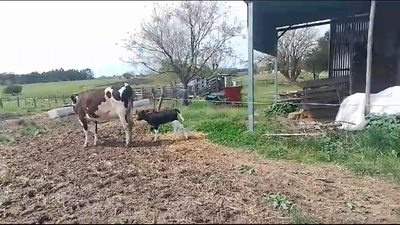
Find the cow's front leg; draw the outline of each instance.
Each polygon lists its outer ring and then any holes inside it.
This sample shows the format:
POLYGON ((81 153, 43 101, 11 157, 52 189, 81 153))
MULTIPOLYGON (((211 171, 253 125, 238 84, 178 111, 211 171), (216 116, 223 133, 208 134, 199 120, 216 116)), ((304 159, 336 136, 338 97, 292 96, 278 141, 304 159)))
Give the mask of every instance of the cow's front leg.
POLYGON ((79 119, 78 119, 84 130, 84 132, 85 138, 83 147, 86 148, 88 144, 88 122, 85 117, 79 117, 79 119))
POLYGON ((130 120, 126 118, 129 116, 126 116, 126 111, 123 113, 118 113, 119 118, 125 132, 126 136, 126 142, 125 146, 128 147, 129 147, 131 140, 131 130, 130 128, 131 126, 127 120, 130 120))
POLYGON ((93 134, 94 132, 94 146, 96 146, 98 141, 98 136, 97 133, 98 129, 97 125, 98 127, 98 123, 96 120, 94 123, 93 134))

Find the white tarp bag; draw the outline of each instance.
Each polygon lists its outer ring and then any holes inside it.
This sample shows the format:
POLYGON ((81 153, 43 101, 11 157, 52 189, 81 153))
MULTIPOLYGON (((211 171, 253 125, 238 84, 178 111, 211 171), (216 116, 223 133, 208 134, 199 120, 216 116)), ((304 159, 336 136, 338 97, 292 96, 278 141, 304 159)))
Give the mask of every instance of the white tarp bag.
MULTIPOLYGON (((352 131, 357 130, 361 130, 365 127, 368 122, 365 118, 365 93, 355 93, 355 94, 348 96, 341 104, 338 112, 334 121, 343 125, 338 129, 342 129, 352 131)), ((400 86, 395 86, 386 89, 378 93, 374 94, 370 94, 370 114, 374 114, 381 115, 385 114, 392 115, 400 115, 400 86)))

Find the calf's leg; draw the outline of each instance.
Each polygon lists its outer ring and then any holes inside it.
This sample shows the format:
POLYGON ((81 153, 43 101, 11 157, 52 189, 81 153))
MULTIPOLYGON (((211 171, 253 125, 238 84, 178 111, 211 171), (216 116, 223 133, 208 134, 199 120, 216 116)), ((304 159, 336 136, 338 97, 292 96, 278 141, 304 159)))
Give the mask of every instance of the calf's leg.
POLYGON ((157 141, 158 134, 159 126, 154 126, 153 129, 155 134, 154 141, 157 141))
POLYGON ((176 123, 171 123, 174 129, 173 136, 176 137, 177 129, 179 128, 174 124, 176 123))
POLYGON ((188 139, 188 136, 186 130, 182 124, 183 123, 181 123, 177 120, 172 121, 171 123, 174 128, 174 130, 180 129, 179 130, 183 131, 184 134, 186 139, 188 139))

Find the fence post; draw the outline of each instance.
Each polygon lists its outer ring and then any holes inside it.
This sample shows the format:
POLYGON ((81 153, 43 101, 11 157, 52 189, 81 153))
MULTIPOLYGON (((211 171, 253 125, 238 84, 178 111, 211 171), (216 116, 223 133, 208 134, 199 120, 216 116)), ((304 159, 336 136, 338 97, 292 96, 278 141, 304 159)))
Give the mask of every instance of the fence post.
POLYGON ((156 101, 154 88, 152 85, 151 89, 152 97, 153 105, 154 110, 156 106, 156 102, 154 101, 156 101))
POLYGON ((37 107, 36 100, 35 96, 33 99, 34 108, 35 107, 37 107))
POLYGON ((157 108, 157 111, 160 111, 163 100, 164 94, 164 88, 162 85, 161 89, 161 93, 157 108))
POLYGON ((49 96, 47 99, 49 107, 51 107, 50 98, 49 96))
POLYGON ((141 92, 142 98, 140 99, 144 99, 145 98, 144 93, 144 89, 145 88, 141 87, 141 92))
POLYGON ((27 98, 25 96, 24 100, 24 104, 26 107, 27 103, 27 98))
POLYGON ((0 107, 3 108, 3 102, 1 97, 0 100, 0 107))
POLYGON ((136 89, 133 89, 133 97, 132 95, 133 101, 135 101, 137 100, 136 92, 136 89))
POLYGON ((20 107, 20 100, 18 96, 17 98, 17 105, 19 109, 20 107))
POLYGON ((58 103, 57 100, 56 94, 55 96, 54 94, 54 98, 56 105, 58 103))
POLYGON ((65 105, 66 104, 65 99, 64 93, 62 96, 63 105, 65 105))

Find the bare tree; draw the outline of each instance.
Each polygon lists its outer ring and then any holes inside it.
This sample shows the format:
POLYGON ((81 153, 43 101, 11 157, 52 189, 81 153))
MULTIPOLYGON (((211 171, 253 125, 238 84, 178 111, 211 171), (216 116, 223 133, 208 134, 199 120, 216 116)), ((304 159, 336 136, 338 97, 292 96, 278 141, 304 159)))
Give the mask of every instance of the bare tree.
POLYGON ((281 38, 278 42, 278 68, 283 75, 291 82, 295 82, 300 74, 301 72, 301 63, 303 63, 309 53, 317 43, 316 40, 317 34, 317 30, 314 28, 302 28, 304 29, 291 30, 286 32, 281 38))
MULTIPOLYGON (((242 24, 236 21, 229 23, 230 17, 230 10, 220 2, 214 1, 181 1, 176 7, 170 6, 160 6, 156 3, 150 20, 142 24, 141 29, 125 41, 124 47, 132 52, 133 54, 129 61, 134 64, 140 64, 155 73, 160 74, 168 72, 175 73, 183 85, 184 89, 187 89, 189 83, 193 78, 213 74, 218 68, 220 64, 234 55, 234 51, 229 41, 240 34, 243 28, 242 24)), ((187 90, 184 96, 183 104, 187 106, 187 90)))
MULTIPOLYGON (((301 67, 307 57, 317 44, 316 37, 317 39, 317 30, 314 28, 301 28, 303 29, 290 30, 285 33, 278 41, 278 70, 286 77, 289 82, 295 82, 300 74, 301 72, 301 67)), ((258 60, 258 64, 266 65, 272 63, 273 57, 266 55, 258 60)))

